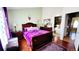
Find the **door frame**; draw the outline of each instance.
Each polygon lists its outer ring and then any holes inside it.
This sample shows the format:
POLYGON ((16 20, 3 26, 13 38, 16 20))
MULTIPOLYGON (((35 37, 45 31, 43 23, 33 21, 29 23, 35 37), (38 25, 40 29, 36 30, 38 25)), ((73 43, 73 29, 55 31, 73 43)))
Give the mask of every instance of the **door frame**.
POLYGON ((70 28, 71 28, 72 19, 73 17, 79 17, 79 12, 72 12, 72 13, 68 13, 68 14, 66 14, 66 20, 67 20, 67 24, 66 24, 67 27, 66 27, 66 33, 67 33, 66 36, 69 36, 70 35, 70 28), (67 28, 68 27, 68 28, 67 28), (67 32, 68 32, 68 33, 67 32))

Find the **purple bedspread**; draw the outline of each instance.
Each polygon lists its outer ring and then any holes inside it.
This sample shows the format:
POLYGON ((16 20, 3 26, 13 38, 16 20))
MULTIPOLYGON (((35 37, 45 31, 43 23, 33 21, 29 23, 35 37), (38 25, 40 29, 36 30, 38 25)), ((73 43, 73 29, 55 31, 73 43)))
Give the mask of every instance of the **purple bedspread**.
POLYGON ((44 34, 49 33, 49 31, 43 30, 34 30, 32 31, 28 31, 24 32, 24 38, 26 39, 28 46, 31 46, 32 44, 32 38, 36 36, 38 36, 44 34))

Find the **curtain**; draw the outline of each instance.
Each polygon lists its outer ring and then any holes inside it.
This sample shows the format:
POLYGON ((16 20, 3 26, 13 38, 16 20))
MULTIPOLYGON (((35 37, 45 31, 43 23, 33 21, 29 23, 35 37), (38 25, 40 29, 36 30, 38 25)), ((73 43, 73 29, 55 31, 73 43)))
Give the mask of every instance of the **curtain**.
POLYGON ((6 46, 8 43, 8 39, 10 39, 9 28, 7 22, 6 18, 7 20, 7 18, 5 14, 4 8, 0 7, 0 38, 2 45, 3 49, 6 50, 6 46))

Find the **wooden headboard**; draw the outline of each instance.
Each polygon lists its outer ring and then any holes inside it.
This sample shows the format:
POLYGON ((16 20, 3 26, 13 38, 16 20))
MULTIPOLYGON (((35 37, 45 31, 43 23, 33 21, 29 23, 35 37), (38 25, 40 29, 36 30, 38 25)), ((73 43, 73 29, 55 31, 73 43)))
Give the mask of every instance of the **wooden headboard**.
POLYGON ((25 23, 27 24, 22 24, 22 30, 24 30, 24 28, 29 27, 37 27, 37 24, 31 23, 25 23))

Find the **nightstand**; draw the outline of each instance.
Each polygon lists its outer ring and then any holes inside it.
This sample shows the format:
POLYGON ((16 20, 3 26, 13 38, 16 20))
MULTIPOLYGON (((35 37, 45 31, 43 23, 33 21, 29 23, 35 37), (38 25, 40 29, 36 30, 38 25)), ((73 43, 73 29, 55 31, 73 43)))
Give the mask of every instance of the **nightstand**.
POLYGON ((23 33, 20 31, 16 32, 11 32, 13 38, 14 37, 18 37, 18 39, 23 39, 23 33))

